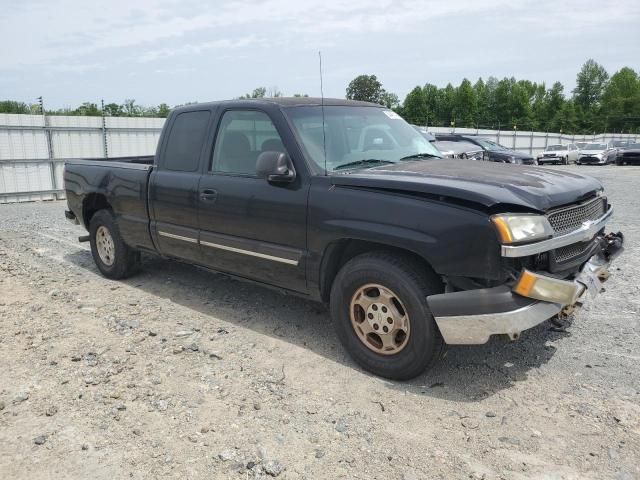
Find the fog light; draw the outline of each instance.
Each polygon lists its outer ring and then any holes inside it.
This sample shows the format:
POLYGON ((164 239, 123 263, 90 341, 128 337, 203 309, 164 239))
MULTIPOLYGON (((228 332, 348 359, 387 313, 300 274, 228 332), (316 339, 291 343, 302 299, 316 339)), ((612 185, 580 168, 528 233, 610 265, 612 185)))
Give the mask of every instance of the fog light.
POLYGON ((512 291, 526 297, 564 305, 569 305, 574 303, 579 293, 579 288, 577 284, 571 281, 561 280, 546 276, 536 274, 527 270, 523 270, 518 281, 512 291))

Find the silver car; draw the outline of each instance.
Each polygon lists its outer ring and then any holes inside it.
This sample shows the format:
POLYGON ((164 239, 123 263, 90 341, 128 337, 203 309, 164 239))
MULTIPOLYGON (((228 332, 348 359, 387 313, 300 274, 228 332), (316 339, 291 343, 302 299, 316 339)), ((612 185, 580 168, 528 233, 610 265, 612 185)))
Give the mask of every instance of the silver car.
POLYGON ((572 162, 577 162, 579 155, 578 147, 572 143, 570 144, 556 144, 548 145, 542 153, 537 158, 538 164, 550 163, 557 164, 564 164, 566 165, 572 162))
POLYGON ((610 151, 609 146, 605 143, 589 143, 580 152, 580 154, 576 163, 579 165, 591 164, 592 165, 604 165, 610 163, 610 151))

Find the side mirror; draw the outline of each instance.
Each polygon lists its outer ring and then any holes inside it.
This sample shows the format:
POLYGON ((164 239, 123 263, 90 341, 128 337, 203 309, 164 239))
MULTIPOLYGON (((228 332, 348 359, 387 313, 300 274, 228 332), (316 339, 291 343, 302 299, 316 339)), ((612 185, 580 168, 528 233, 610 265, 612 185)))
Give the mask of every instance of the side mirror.
POLYGON ((256 163, 256 173, 259 178, 266 178, 269 182, 278 183, 290 183, 297 177, 290 158, 285 152, 265 151, 258 156, 256 163))

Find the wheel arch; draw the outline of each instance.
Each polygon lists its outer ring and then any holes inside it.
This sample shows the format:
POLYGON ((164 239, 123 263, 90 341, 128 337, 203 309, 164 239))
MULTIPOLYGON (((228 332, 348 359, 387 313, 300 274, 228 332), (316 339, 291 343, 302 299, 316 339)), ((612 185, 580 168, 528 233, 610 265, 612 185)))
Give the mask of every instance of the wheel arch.
POLYGON ((91 219, 96 212, 103 209, 112 209, 111 205, 108 201, 105 195, 101 193, 91 193, 86 196, 83 201, 82 206, 82 218, 85 228, 89 229, 91 219))
POLYGON ((325 248, 321 263, 319 280, 320 296, 323 301, 328 301, 332 285, 339 271, 348 261, 357 256, 366 253, 376 251, 384 251, 398 254, 410 258, 426 272, 441 278, 435 271, 428 259, 424 257, 416 252, 406 248, 379 242, 369 241, 353 238, 344 238, 333 241, 325 248))

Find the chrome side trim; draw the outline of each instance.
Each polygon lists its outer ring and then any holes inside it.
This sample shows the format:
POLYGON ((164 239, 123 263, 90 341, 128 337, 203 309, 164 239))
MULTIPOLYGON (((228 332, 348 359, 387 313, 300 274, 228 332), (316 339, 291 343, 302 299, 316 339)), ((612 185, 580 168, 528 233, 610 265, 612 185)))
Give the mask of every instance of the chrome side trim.
POLYGON ((292 265, 297 266, 299 262, 298 260, 289 259, 265 254, 260 253, 219 244, 205 241, 200 241, 200 244, 205 246, 247 255, 265 259, 283 263, 292 265))
POLYGON ((158 231, 158 234, 165 237, 183 241, 197 244, 198 242, 197 238, 186 237, 162 231, 158 231))
POLYGON ((516 338, 523 331, 533 327, 543 322, 557 314, 563 309, 562 305, 540 301, 513 311, 475 315, 434 317, 436 322, 446 344, 465 345, 485 344, 491 335, 502 334, 508 335, 512 338, 516 338))
POLYGON ((598 231, 602 229, 611 218, 613 213, 613 208, 610 208, 602 217, 592 222, 586 222, 578 229, 567 234, 555 237, 542 241, 524 245, 519 245, 515 246, 505 245, 501 246, 501 255, 504 257, 520 257, 532 255, 544 252, 569 245, 575 243, 592 239, 598 231))

